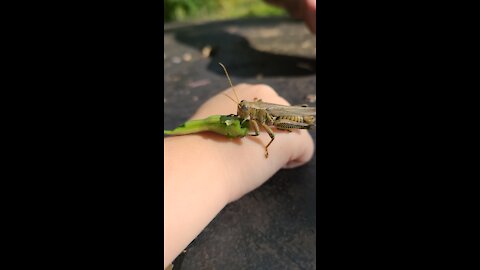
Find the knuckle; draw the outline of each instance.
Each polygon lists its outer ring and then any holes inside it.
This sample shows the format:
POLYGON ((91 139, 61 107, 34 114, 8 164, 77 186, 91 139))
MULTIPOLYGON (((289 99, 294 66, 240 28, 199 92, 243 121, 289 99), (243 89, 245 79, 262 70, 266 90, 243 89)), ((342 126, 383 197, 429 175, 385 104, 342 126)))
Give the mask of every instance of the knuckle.
POLYGON ((290 105, 290 103, 282 97, 278 95, 277 91, 269 85, 265 84, 255 84, 241 83, 235 86, 240 99, 251 100, 255 98, 263 99, 265 101, 285 105, 290 105))
POLYGON ((251 84, 245 83, 241 83, 237 84, 237 87, 240 88, 244 88, 251 87, 251 84))
POLYGON ((259 92, 267 94, 273 94, 278 95, 276 91, 270 86, 265 84, 257 84, 256 87, 257 88, 259 92))

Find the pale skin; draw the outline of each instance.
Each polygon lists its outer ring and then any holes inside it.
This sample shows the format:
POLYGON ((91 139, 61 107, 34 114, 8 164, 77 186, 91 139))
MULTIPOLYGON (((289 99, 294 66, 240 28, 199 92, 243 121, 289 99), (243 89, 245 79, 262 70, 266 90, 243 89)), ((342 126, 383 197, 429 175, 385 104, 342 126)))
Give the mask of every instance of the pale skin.
POLYGON ((316 34, 316 0, 265 0, 269 3, 281 7, 285 8, 293 18, 301 19, 305 21, 306 25, 313 34, 316 34))
MULTIPOLYGON (((212 133, 206 133, 164 138, 164 267, 168 266, 228 203, 235 201, 264 183, 278 171, 283 168, 293 168, 303 165, 312 158, 314 151, 314 146, 312 138, 306 130, 296 130, 290 132, 273 129, 276 135, 275 140, 269 147, 269 158, 265 158, 264 147, 271 139, 263 129, 258 137, 248 136, 243 138, 231 139, 212 133)), ((266 102, 287 105, 291 105, 281 97, 269 86, 241 84, 235 87, 240 99, 251 100, 258 98, 266 102)), ((206 101, 190 119, 201 119, 212 115, 236 113, 236 104, 223 95, 219 94, 206 101)), ((224 92, 236 99, 229 89, 224 92)))

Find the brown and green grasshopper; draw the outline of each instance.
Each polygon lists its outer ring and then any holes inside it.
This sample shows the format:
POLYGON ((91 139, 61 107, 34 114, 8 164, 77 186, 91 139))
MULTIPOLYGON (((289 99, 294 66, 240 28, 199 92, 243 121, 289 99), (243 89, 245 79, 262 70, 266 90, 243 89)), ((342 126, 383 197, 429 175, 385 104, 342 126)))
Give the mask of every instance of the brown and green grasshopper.
POLYGON ((316 114, 316 107, 308 107, 308 105, 289 106, 263 102, 261 99, 254 99, 254 101, 247 101, 243 100, 238 103, 238 97, 229 77, 227 70, 223 64, 219 63, 224 70, 230 84, 237 99, 237 101, 225 94, 229 98, 237 104, 237 115, 243 122, 248 120, 256 133, 247 135, 252 136, 258 136, 260 131, 259 126, 260 124, 267 132, 271 139, 265 148, 265 157, 268 158, 268 148, 275 138, 275 134, 269 126, 273 126, 278 129, 292 131, 292 129, 308 129, 313 126, 315 126, 316 114))

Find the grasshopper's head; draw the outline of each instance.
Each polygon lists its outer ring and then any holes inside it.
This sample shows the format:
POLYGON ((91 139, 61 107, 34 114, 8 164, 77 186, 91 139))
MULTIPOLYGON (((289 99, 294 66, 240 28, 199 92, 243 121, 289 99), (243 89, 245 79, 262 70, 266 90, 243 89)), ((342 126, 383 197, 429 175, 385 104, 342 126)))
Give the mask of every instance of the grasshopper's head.
POLYGON ((248 119, 249 114, 250 116, 248 102, 244 100, 243 100, 239 103, 238 104, 237 110, 237 114, 240 118, 244 119, 248 119))

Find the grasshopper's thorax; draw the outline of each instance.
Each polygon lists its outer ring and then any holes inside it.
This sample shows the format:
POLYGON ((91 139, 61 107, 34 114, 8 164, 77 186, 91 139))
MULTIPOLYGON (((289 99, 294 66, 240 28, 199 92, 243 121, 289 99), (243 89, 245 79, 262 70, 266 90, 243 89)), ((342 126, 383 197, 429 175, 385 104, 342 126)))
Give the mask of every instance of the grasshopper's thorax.
POLYGON ((244 119, 255 120, 261 123, 267 123, 265 124, 270 125, 274 122, 272 118, 265 109, 263 109, 257 106, 257 102, 255 102, 241 101, 238 106, 238 109, 237 114, 240 118, 244 119))

